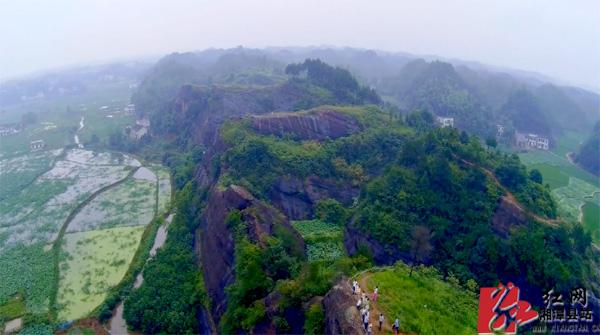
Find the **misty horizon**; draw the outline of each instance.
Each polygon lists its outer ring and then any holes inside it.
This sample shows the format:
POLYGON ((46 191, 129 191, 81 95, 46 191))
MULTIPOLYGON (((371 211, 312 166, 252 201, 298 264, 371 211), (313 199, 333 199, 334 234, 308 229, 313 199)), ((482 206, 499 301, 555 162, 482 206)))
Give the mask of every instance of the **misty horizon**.
POLYGON ((0 43, 5 51, 0 56, 0 82, 42 72, 93 64, 104 64, 119 60, 154 59, 176 52, 185 53, 213 48, 226 49, 242 45, 247 48, 328 46, 345 47, 439 57, 443 60, 458 60, 541 74, 562 83, 599 91, 600 83, 600 28, 596 23, 600 17, 600 4, 593 1, 577 1, 567 4, 557 1, 533 1, 525 3, 514 1, 484 4, 469 0, 440 3, 433 1, 413 3, 380 2, 376 5, 368 5, 359 1, 333 1, 325 3, 260 1, 252 4, 238 1, 204 2, 176 1, 166 6, 158 1, 118 3, 109 1, 82 4, 65 0, 49 4, 30 1, 6 4, 0 22, 0 43))

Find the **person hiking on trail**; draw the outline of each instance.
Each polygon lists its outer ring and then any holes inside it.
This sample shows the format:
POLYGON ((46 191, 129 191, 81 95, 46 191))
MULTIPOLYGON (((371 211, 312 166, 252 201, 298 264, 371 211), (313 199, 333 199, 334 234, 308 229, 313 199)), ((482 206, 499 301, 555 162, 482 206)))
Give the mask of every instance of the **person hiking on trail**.
POLYGON ((355 280, 353 280, 352 285, 353 290, 353 294, 357 294, 358 284, 359 283, 355 280))
POLYGON ((377 303, 378 293, 379 290, 377 285, 372 295, 372 299, 375 303, 376 301, 377 303))
POLYGON ((383 330, 382 329, 382 326, 384 321, 384 317, 383 313, 380 313, 379 320, 378 319, 379 323, 379 331, 383 330))
POLYGON ((356 306, 358 310, 361 310, 362 301, 363 300, 359 298, 357 302, 356 306))
POLYGON ((356 291, 356 295, 357 293, 360 297, 361 293, 361 288, 357 285, 355 291, 356 291))
POLYGON ((400 322, 398 317, 397 317, 394 322, 393 326, 394 332, 397 335, 398 335, 400 322))
POLYGON ((367 330, 367 334, 370 335, 372 334, 372 324, 369 324, 367 330))
POLYGON ((365 330, 369 329, 368 328, 369 320, 366 314, 363 317, 363 321, 365 330))

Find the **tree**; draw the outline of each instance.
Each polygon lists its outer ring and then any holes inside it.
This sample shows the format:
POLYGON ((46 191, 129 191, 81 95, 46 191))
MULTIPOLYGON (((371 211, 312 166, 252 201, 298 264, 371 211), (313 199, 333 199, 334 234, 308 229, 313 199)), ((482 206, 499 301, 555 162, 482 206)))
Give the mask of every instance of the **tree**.
POLYGON ((431 244, 431 239, 433 235, 428 227, 419 225, 414 227, 412 231, 411 252, 412 263, 410 272, 409 276, 411 276, 414 267, 419 263, 421 263, 426 260, 429 256, 433 248, 431 244))
POLYGON ((488 149, 491 148, 496 148, 497 146, 497 140, 493 137, 490 137, 486 138, 485 142, 488 147, 488 149))
POLYGON ((530 172, 529 177, 532 181, 537 183, 539 184, 543 184, 543 178, 541 172, 537 169, 532 169, 530 172))
POLYGON ((334 199, 328 198, 329 199, 320 200, 316 205, 316 213, 318 218, 326 222, 342 226, 344 225, 348 218, 348 215, 346 210, 339 202, 334 199))

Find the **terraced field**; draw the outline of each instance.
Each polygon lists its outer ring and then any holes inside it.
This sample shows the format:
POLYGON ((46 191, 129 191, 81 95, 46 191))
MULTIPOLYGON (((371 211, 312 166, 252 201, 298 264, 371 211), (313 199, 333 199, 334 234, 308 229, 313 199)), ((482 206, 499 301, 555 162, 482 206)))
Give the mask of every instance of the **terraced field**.
MULTIPOLYGON (((0 269, 0 311, 12 309, 15 299, 19 298, 26 309, 20 314, 49 314, 57 316, 59 320, 70 320, 84 317, 102 302, 108 290, 122 280, 140 243, 144 231, 155 215, 162 192, 162 208, 168 208, 171 193, 168 171, 159 166, 151 168, 161 173, 159 179, 153 171, 142 166, 135 158, 118 153, 100 153, 78 149, 32 153, 1 159, 0 180, 19 180, 3 191, 4 197, 0 197, 0 269)), ((0 317, 0 326, 9 320, 0 317)))
POLYGON ((558 215, 564 220, 581 222, 587 231, 591 233, 595 243, 600 245, 599 231, 600 227, 600 213, 594 212, 594 206, 600 206, 600 201, 593 195, 600 192, 600 179, 575 165, 570 162, 566 155, 576 150, 581 136, 572 133, 568 133, 559 139, 557 147, 549 151, 536 150, 525 153, 519 155, 523 163, 527 165, 529 169, 537 169, 542 173, 544 184, 548 184, 558 207, 558 215))

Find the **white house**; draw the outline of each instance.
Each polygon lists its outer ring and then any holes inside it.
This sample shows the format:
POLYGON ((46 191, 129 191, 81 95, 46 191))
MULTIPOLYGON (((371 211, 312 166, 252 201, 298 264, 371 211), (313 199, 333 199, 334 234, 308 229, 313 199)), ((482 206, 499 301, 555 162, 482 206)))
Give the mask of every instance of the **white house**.
POLYGON ((531 134, 525 134, 517 132, 516 131, 515 136, 517 147, 524 149, 529 148, 534 148, 544 150, 549 150, 549 139, 545 137, 530 133, 531 134))
POLYGON ((503 125, 499 124, 497 124, 497 135, 498 137, 502 137, 503 133, 504 135, 505 127, 503 125))
POLYGON ((438 116, 436 119, 437 123, 443 128, 448 127, 454 127, 454 118, 450 117, 443 117, 438 116))
POLYGON ((42 140, 35 140, 30 142, 30 149, 31 151, 35 151, 43 149, 45 145, 45 142, 42 140))
POLYGON ((549 139, 538 135, 536 134, 528 134, 527 137, 528 145, 531 147, 539 149, 548 150, 549 148, 549 139))

